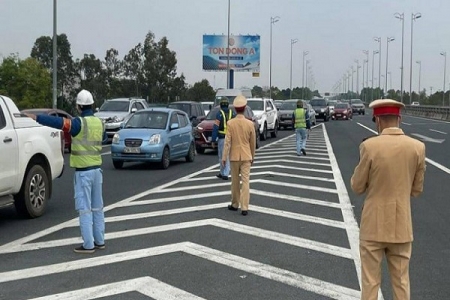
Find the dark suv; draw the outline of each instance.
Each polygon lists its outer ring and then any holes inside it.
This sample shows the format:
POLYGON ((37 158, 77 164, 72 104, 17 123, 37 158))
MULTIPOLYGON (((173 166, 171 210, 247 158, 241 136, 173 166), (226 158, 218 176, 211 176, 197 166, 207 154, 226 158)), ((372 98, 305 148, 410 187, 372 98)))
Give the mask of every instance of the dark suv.
POLYGON ((329 121, 330 117, 330 110, 328 104, 328 100, 320 98, 317 98, 310 100, 309 104, 312 106, 316 113, 316 119, 322 119, 326 122, 329 121))
POLYGON ((191 122, 193 127, 197 126, 201 121, 205 119, 206 116, 204 111, 200 102, 190 101, 176 101, 178 102, 173 102, 168 105, 169 108, 172 108, 181 110, 187 113, 191 122))

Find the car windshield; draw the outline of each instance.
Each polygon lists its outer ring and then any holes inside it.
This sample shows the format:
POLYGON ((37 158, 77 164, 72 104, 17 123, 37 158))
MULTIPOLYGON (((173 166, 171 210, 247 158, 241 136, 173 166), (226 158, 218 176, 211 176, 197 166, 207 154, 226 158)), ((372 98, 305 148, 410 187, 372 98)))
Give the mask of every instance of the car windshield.
POLYGON ((168 113, 165 112, 151 111, 142 112, 136 113, 130 118, 126 124, 125 128, 139 128, 160 129, 165 129, 167 125, 168 113))
POLYGON ((168 107, 181 110, 187 113, 190 118, 192 116, 191 111, 191 105, 188 103, 170 103, 168 107))
MULTIPOLYGON (((206 120, 215 120, 216 118, 216 116, 220 109, 221 108, 217 106, 211 109, 206 117, 206 120)), ((234 111, 234 107, 230 106, 229 108, 233 110, 232 111, 236 114, 235 109, 234 111)))
POLYGON ((337 104, 337 101, 329 101, 329 105, 334 106, 337 104))
POLYGON ((212 105, 212 104, 207 103, 203 103, 202 106, 203 110, 210 110, 212 105))
POLYGON ((327 106, 326 100, 324 99, 312 99, 310 102, 311 105, 314 106, 327 106))
POLYGON ((259 111, 264 110, 264 102, 261 100, 249 100, 248 99, 247 104, 253 111, 259 111))
POLYGON ((336 104, 335 107, 335 108, 340 109, 344 109, 348 108, 348 105, 344 103, 340 104, 336 104))
POLYGON ((100 107, 99 111, 111 111, 124 112, 128 112, 130 102, 128 101, 107 101, 100 107))
POLYGON ((295 110, 297 106, 296 102, 290 101, 286 101, 281 105, 280 110, 295 110))
POLYGON ((355 99, 350 101, 352 102, 350 103, 355 104, 362 104, 363 102, 359 99, 355 99))

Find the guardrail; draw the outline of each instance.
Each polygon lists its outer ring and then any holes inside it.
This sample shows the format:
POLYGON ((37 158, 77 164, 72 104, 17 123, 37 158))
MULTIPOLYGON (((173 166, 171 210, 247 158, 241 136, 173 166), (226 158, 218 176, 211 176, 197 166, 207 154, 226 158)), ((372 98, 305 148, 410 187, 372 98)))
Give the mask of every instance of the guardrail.
POLYGON ((407 105, 409 106, 405 106, 403 113, 407 115, 419 116, 422 117, 435 119, 442 120, 450 121, 450 107, 434 106, 413 106, 407 105))

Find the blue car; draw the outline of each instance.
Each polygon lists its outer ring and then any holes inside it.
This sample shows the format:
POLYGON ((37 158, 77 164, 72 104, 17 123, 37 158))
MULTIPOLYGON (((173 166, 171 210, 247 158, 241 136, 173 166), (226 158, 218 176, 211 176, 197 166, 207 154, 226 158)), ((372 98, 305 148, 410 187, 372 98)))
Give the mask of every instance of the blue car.
POLYGON ((193 162, 195 157, 195 145, 192 126, 187 114, 181 110, 175 109, 155 107, 141 110, 136 112, 132 116, 113 137, 111 147, 111 155, 114 167, 120 170, 123 166, 124 162, 152 162, 159 163, 162 169, 166 169, 170 166, 170 161, 181 158, 185 158, 187 162, 193 162))

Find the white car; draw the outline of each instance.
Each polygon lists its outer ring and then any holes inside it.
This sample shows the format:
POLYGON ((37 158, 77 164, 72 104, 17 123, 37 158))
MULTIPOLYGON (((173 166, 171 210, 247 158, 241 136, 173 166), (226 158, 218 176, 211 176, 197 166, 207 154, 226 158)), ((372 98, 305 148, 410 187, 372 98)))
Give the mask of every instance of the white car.
POLYGON ((208 102, 201 102, 202 107, 205 113, 205 115, 209 115, 208 114, 212 107, 214 107, 214 102, 212 101, 208 102))
POLYGON ((266 98, 247 98, 247 105, 253 110, 255 117, 259 124, 260 128, 260 140, 266 140, 269 132, 274 139, 277 135, 278 127, 278 110, 274 104, 272 99, 266 98))
POLYGON ((420 106, 420 103, 418 102, 413 102, 412 101, 411 106, 420 106))

